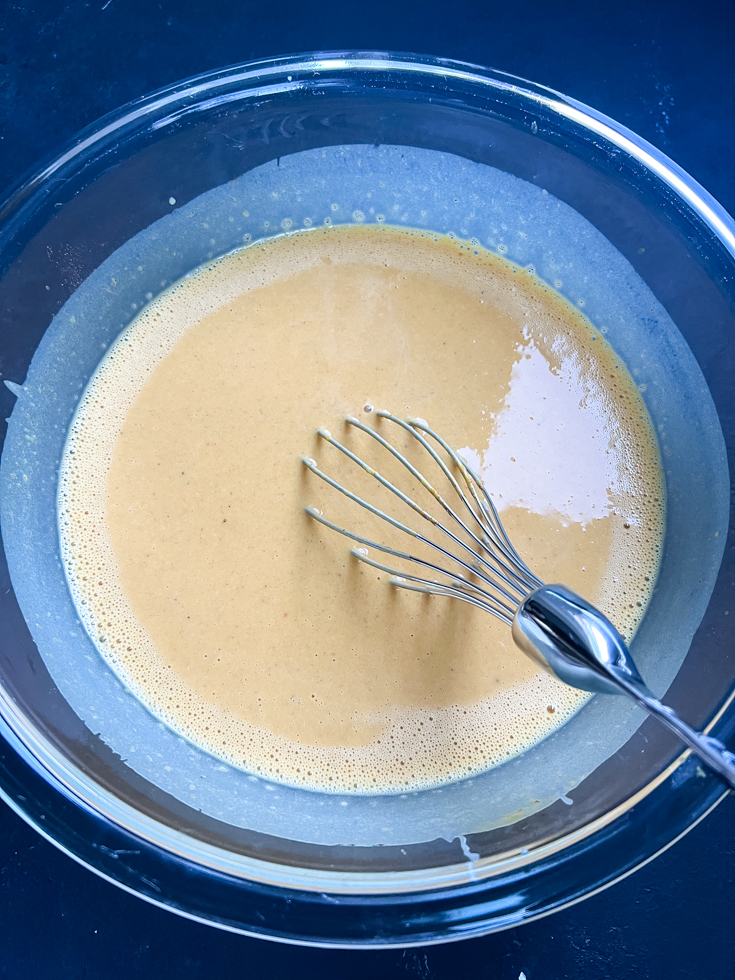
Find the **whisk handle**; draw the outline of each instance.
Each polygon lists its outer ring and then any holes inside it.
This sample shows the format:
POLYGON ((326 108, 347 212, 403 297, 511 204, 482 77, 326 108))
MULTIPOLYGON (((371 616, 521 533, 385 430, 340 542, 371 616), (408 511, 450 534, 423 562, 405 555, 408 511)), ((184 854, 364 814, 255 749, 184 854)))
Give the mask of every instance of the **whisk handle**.
POLYGON ((530 593, 517 609, 512 622, 512 635, 516 644, 542 667, 570 686, 596 693, 620 694, 629 693, 619 684, 622 676, 649 694, 633 662, 624 640, 612 623, 597 609, 566 586, 556 584, 543 586, 530 593))
POLYGON ((673 709, 653 697, 643 697, 631 691, 631 696, 674 733, 701 759, 727 783, 731 790, 735 790, 735 754, 729 752, 719 740, 697 731, 685 723, 673 709))
POLYGON ((717 740, 690 727, 672 709, 656 699, 643 682, 624 640, 610 621, 597 609, 571 590, 561 585, 548 585, 535 590, 521 604, 515 614, 512 625, 512 635, 517 645, 545 669, 570 686, 593 692, 628 695, 671 730, 733 789, 735 789, 735 755, 717 740))

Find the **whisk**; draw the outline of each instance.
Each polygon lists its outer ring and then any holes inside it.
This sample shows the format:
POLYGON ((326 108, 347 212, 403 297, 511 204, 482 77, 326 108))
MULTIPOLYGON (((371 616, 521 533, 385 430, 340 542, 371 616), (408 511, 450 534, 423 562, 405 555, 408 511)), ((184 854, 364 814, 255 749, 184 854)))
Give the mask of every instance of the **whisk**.
POLYGON ((490 495, 478 475, 425 421, 415 418, 404 420, 384 410, 374 414, 400 427, 416 441, 439 468, 454 494, 452 506, 405 455, 374 429, 351 415, 345 421, 369 436, 398 461, 438 503, 449 519, 442 521, 331 435, 327 429, 318 429, 319 436, 340 451, 439 532, 431 538, 347 489, 322 470, 314 459, 303 457, 304 465, 325 482, 376 517, 422 544, 424 553, 438 555, 438 562, 368 539, 330 521, 316 507, 305 508, 310 517, 357 543, 351 553, 360 561, 391 575, 392 586, 412 591, 455 598, 486 611, 509 625, 516 645, 542 667, 568 685, 591 693, 626 694, 672 731, 734 790, 735 786, 735 755, 717 740, 690 727, 647 689, 619 632, 601 612, 569 588, 559 584, 545 585, 523 562, 504 529, 490 495), (399 570, 371 556, 370 550, 399 559, 413 571, 399 570))

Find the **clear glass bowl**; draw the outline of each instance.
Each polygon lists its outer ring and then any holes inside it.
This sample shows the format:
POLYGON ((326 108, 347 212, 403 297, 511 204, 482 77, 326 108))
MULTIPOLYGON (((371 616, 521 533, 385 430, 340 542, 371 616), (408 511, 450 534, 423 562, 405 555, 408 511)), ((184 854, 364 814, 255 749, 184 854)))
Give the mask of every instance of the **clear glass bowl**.
MULTIPOLYGON (((115 250, 176 207, 267 162, 319 147, 362 144, 426 148, 492 167, 542 188, 586 218, 629 262, 679 328, 705 377, 729 453, 735 445, 735 314, 735 225, 705 191, 660 152, 611 120, 557 93, 498 72, 414 55, 330 52, 248 64, 194 78, 124 107, 84 132, 64 152, 19 186, 0 210, 0 355, 3 379, 22 382, 40 341, 64 303, 115 250)), ((189 806, 139 775, 75 714, 49 674, 18 603, 6 562, 0 569, 0 791, 7 802, 43 835, 88 868, 153 903, 229 930, 289 942, 360 947, 419 944, 482 935, 564 907, 611 883, 652 858, 698 821, 725 795, 725 788, 659 726, 648 720, 569 794, 523 819, 464 837, 386 846, 309 843, 230 825, 189 806)), ((734 692, 735 552, 730 534, 707 608, 666 698, 690 722, 731 743, 735 727, 734 692)), ((18 390, 0 392, 8 416, 18 390)), ((698 500, 684 501, 682 531, 698 500)), ((13 522, 5 501, 3 530, 13 522)), ((680 412, 697 414, 697 404, 685 404, 680 412)), ((673 523, 667 541, 680 534, 673 523)))

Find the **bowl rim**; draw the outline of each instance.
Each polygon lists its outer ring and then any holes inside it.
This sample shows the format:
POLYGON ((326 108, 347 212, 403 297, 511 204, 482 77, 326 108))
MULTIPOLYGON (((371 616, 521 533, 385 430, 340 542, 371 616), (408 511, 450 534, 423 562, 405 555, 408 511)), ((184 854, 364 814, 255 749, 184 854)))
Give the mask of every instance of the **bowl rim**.
MULTIPOLYGON (((443 79, 478 83, 508 93, 523 95, 542 107, 558 113, 590 130, 624 151, 654 173, 689 204, 735 258, 735 221, 708 191, 662 151, 617 121, 580 101, 548 87, 509 73, 471 63, 412 53, 356 50, 352 51, 314 51, 244 62, 198 74, 163 87, 136 99, 108 113, 81 130, 58 151, 48 155, 43 162, 32 167, 9 188, 0 207, 0 229, 14 211, 40 184, 76 158, 89 152, 100 141, 175 102, 185 93, 191 98, 200 98, 197 109, 234 100, 225 96, 202 98, 225 84, 248 84, 248 98, 265 92, 285 71, 319 74, 344 70, 414 72, 443 79)), ((287 77, 287 83, 278 85, 278 91, 302 88, 302 80, 293 81, 287 77)), ((168 115, 152 124, 158 130, 184 114, 168 115)))

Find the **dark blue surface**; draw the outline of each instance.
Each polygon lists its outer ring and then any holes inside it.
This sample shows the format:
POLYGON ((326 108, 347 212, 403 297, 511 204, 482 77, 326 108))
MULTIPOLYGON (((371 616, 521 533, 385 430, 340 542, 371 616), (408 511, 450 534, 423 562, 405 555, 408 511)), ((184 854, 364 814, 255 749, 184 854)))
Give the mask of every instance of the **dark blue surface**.
MULTIPOLYGON (((12 4, 0 4, 0 192, 84 125, 134 97, 194 73, 250 58, 318 48, 373 48, 421 51, 489 65, 555 87, 615 117, 664 150, 710 190, 732 214, 735 210, 735 84, 735 4, 689 2, 543 5, 535 0, 519 5, 488 0, 463 3, 375 2, 270 3, 115 0, 12 4)), ((183 978, 367 976, 438 978, 465 976, 536 980, 619 978, 735 978, 735 918, 732 912, 735 873, 734 800, 730 799, 661 858, 605 893, 541 921, 481 940, 420 950, 361 953, 289 948, 229 935, 176 918, 114 888, 71 862, 0 805, 0 978, 183 978)))

